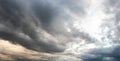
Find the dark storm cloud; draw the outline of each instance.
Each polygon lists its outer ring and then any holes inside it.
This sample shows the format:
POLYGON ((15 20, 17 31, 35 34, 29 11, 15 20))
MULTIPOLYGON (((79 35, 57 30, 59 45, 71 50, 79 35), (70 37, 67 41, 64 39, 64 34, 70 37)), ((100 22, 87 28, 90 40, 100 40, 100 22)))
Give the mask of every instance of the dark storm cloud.
MULTIPOLYGON (((55 44, 47 43, 40 41, 42 42, 35 41, 34 39, 30 39, 29 41, 29 39, 25 39, 25 38, 18 35, 17 34, 17 33, 10 31, 12 32, 0 31, 0 37, 7 40, 11 41, 13 43, 17 43, 21 44, 21 45, 26 47, 26 48, 38 51, 49 52, 59 52, 63 50, 59 49, 56 48, 61 48, 56 46, 58 45, 55 44), (51 46, 52 46, 52 47, 51 48, 51 46)), ((53 43, 54 43, 54 42, 53 41, 53 43)))
MULTIPOLYGON (((16 43, 21 44, 21 45, 26 47, 27 48, 39 51, 50 52, 59 52, 64 50, 60 45, 55 43, 54 41, 50 40, 46 40, 40 39, 40 37, 39 35, 43 36, 41 35, 43 34, 39 34, 37 31, 37 27, 42 29, 41 27, 45 28, 47 27, 46 25, 50 26, 49 25, 49 21, 50 22, 53 15, 53 13, 50 7, 48 6, 50 5, 46 5, 46 6, 42 4, 37 3, 31 4, 33 2, 25 1, 23 4, 22 1, 12 0, 13 1, 5 0, 1 0, 0 3, 0 24, 2 25, 0 29, 0 37, 4 39, 6 39, 14 43, 16 43), (24 33, 23 34, 28 36, 30 38, 28 39, 24 38, 26 37, 22 37, 18 34, 20 33, 24 33), (21 5, 20 4, 26 5, 23 8, 21 5), (31 16, 34 15, 36 16, 36 18, 31 16), (45 42, 45 41, 49 41, 50 43, 45 42), (26 4, 24 3, 28 3, 28 5, 26 4), (31 9, 30 11, 28 10, 31 9), (31 14, 34 13, 36 14, 31 14), (37 18, 38 20, 35 19, 37 18), (42 27, 41 25, 42 23, 42 27)), ((43 32, 40 30, 38 30, 39 32, 43 32)))
MULTIPOLYGON (((46 0, 47 1, 41 0, 42 1, 37 0, 33 1, 34 0, 28 1, 22 1, 24 0, 19 1, 15 0, 11 1, 7 0, 3 1, 1 0, 1 11, 0 11, 2 14, 1 13, 1 18, 0 22, 2 26, 3 24, 1 31, 1 38, 4 38, 9 40, 13 40, 15 42, 13 43, 18 43, 30 49, 41 51, 50 52, 55 52, 63 51, 64 49, 59 43, 53 42, 57 40, 48 40, 50 39, 43 40, 41 37, 43 36, 42 32, 44 31, 49 33, 52 32, 53 32, 53 34, 67 34, 63 27, 65 27, 63 23, 68 20, 71 16, 67 17, 68 14, 69 16, 69 13, 65 13, 67 12, 63 9, 67 8, 67 10, 71 10, 69 11, 75 14, 79 13, 83 13, 84 11, 84 7, 83 9, 82 4, 79 7, 79 3, 74 3, 78 1, 79 0, 71 1, 62 1, 64 0, 59 1, 55 1, 53 0, 54 2, 46 0), (25 35, 29 37, 29 40, 26 40, 26 38, 20 36, 19 33, 23 33, 25 35), (54 26, 55 28, 64 29, 60 31, 53 29, 54 26), (59 20, 55 20, 56 18, 56 16, 59 20), (51 24, 54 24, 54 25, 52 28, 51 24), (81 10, 80 12, 75 10, 81 10), (61 24, 55 24, 56 23, 60 23, 61 24), (6 3, 7 4, 2 4, 2 3, 6 3), (62 16, 62 15, 66 15, 67 16, 62 16), (62 22, 61 20, 62 18, 63 20, 62 22), (57 21, 55 22, 53 23, 53 21, 57 21), (61 21, 61 23, 59 22, 61 21), (6 29, 4 30, 2 29, 6 29), (61 13, 63 14, 60 14, 61 13), (38 29, 39 28, 41 29, 38 29), (7 29, 7 32, 6 30, 7 29), (47 41, 49 42, 46 42, 47 41)), ((86 35, 85 37, 83 33, 81 33, 80 37, 85 39, 86 35)), ((70 19, 69 21, 71 22, 70 19)), ((82 0, 80 1, 82 2, 82 0)))
POLYGON ((84 61, 119 61, 120 59, 120 53, 119 55, 120 46, 116 46, 116 47, 107 48, 103 48, 99 49, 100 48, 96 49, 95 49, 90 52, 89 53, 89 54, 82 55, 81 57, 83 60, 84 61))
MULTIPOLYGON (((75 36, 72 34, 67 34, 64 27, 65 27, 63 23, 66 21, 72 23, 72 22, 73 21, 69 20, 73 18, 72 15, 73 14, 67 13, 67 10, 74 14, 78 15, 81 14, 85 13, 84 8, 84 3, 79 4, 79 2, 83 2, 83 0, 74 0, 76 1, 68 0, 70 1, 64 0, 60 0, 56 1, 56 0, 51 1, 47 0, 29 0, 31 1, 25 0, 27 1, 21 0, 20 1, 14 0, 11 1, 7 0, 0 0, 0 37, 4 39, 10 40, 12 43, 16 43, 21 44, 21 45, 26 47, 27 48, 39 51, 52 52, 57 52, 64 51, 64 48, 60 46, 62 45, 53 41, 57 41, 56 40, 52 40, 48 39, 45 40, 41 37, 43 37, 43 31, 48 33, 53 32, 53 34, 62 34, 66 36, 69 35, 75 36), (60 30, 53 29, 54 26, 57 29, 59 28, 60 30), (23 36, 22 36, 18 34, 23 34, 23 36), (51 24, 54 25, 52 28, 51 24), (28 38, 25 37, 24 36, 27 36, 28 38), (57 22, 54 22, 55 21, 57 22), (39 28, 41 29, 38 29, 39 28)), ((91 38, 85 34, 84 33, 80 33, 79 37, 90 40, 91 38)), ((51 34, 50 34, 51 36, 53 35, 51 34)), ((76 34, 75 34, 76 36, 78 35, 76 34)), ((68 36, 67 38, 69 38, 68 36)), ((57 42, 59 42, 58 40, 57 42)))

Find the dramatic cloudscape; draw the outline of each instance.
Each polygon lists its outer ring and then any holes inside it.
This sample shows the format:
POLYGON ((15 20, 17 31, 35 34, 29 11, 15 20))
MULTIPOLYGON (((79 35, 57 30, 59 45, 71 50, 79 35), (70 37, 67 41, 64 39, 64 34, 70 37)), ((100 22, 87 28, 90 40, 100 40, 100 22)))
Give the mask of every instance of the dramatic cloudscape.
POLYGON ((0 61, 120 61, 120 37, 119 39, 120 33, 120 0, 0 0, 0 61))

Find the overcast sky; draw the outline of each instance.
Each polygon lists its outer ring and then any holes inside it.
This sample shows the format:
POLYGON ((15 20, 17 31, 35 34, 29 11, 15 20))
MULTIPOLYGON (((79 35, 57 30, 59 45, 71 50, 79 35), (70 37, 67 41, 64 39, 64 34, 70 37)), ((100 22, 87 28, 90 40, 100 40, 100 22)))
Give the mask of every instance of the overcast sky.
POLYGON ((120 9, 119 4, 120 6, 120 0, 19 0, 0 0, 0 57, 1 61, 7 60, 16 61, 120 61, 120 53, 119 55, 120 48, 119 43, 120 45, 120 37, 119 39, 120 33, 120 9))

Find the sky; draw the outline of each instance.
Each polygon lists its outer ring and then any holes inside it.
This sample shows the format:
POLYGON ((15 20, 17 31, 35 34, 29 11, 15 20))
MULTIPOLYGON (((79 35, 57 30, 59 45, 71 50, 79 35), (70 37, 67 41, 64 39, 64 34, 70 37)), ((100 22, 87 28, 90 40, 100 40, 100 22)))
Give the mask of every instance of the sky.
POLYGON ((119 4, 120 6, 120 0, 0 0, 0 61, 52 61, 120 61, 120 37, 119 39, 120 33, 120 9, 119 4))

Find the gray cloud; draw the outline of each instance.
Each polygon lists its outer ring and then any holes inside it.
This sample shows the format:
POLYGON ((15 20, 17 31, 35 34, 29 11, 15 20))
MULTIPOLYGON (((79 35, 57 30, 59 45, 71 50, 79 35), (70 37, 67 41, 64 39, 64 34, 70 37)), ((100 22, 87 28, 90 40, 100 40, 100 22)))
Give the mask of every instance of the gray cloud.
MULTIPOLYGON (((67 12, 66 14, 65 11, 61 9, 63 9, 65 8, 64 6, 68 7, 68 10, 71 10, 72 13, 77 12, 75 11, 79 9, 81 10, 80 12, 84 11, 82 6, 79 8, 74 10, 73 8, 78 6, 78 2, 76 5, 70 5, 75 3, 76 2, 66 1, 59 1, 53 2, 55 3, 45 0, 47 1, 42 1, 37 0, 33 1, 16 1, 17 0, 9 1, 7 0, 3 1, 1 0, 1 18, 0 22, 2 26, 0 30, 1 30, 1 38, 3 38, 9 40, 14 43, 19 43, 24 46, 30 49, 41 51, 50 52, 54 51, 55 52, 59 51, 63 51, 64 49, 57 39, 56 40, 50 39, 49 38, 45 40, 42 38, 46 38, 47 35, 44 35, 43 37, 44 32, 47 33, 47 32, 50 33, 52 32, 54 34, 58 33, 67 34, 65 30, 63 22, 70 18, 67 18, 67 16, 65 17, 63 17, 63 19, 66 18, 68 19, 62 21, 61 24, 60 21, 58 20, 57 19, 55 23, 60 23, 60 24, 56 24, 57 25, 52 27, 51 25, 54 24, 54 22, 57 16, 58 19, 62 18, 60 13, 65 13, 63 14, 61 15, 69 15, 67 12), (18 34, 22 34, 28 37, 29 39, 22 37, 18 34), (54 27, 56 28, 57 26, 61 28, 59 29, 64 29, 62 30, 55 30, 54 27), (56 6, 53 5, 57 3, 59 4, 56 6), (57 7, 61 10, 55 9, 57 7), (61 3, 63 3, 63 6, 61 6, 61 3), (5 3, 7 4, 2 4, 5 3), (24 5, 23 7, 21 6, 24 5), (58 18, 59 17, 61 18, 58 18)), ((50 35, 54 38, 54 35, 53 37, 51 33, 50 35)), ((76 1, 77 3, 77 0, 76 1)))
MULTIPOLYGON (((19 0, 21 1, 15 0, 10 0, 12 1, 6 0, 0 0, 0 38, 7 40, 17 46, 16 44, 19 44, 25 48, 30 49, 28 50, 33 50, 37 52, 41 52, 48 53, 52 55, 56 55, 56 56, 48 58, 47 59, 46 61, 65 61, 63 60, 70 61, 82 61, 80 60, 87 61, 119 61, 119 57, 120 57, 117 50, 119 50, 119 46, 110 48, 98 48, 96 43, 100 42, 96 39, 98 38, 93 37, 87 32, 84 31, 80 28, 81 29, 76 29, 76 27, 78 26, 74 27, 74 22, 76 21, 80 22, 78 25, 81 25, 81 22, 85 20, 81 18, 86 18, 88 9, 87 11, 86 9, 91 3, 88 4, 87 0, 42 0, 19 0), (74 55, 72 50, 70 56, 68 51, 68 55, 64 55, 67 53, 66 50, 71 48, 72 49, 72 47, 68 48, 67 44, 70 44, 68 43, 74 44, 75 43, 79 44, 78 50, 84 46, 84 48, 85 48, 87 44, 91 44, 91 43, 96 45, 97 48, 94 48, 90 50, 88 48, 88 53, 81 55, 74 55), (80 42, 81 44, 84 40, 84 44, 81 45, 80 42), (109 51, 108 53, 108 50, 112 50, 113 48, 113 51, 109 51), (57 54, 52 54, 55 53, 57 54)), ((120 13, 119 8, 119 0, 117 1, 113 0, 109 0, 104 4, 105 6, 105 10, 107 11, 103 13, 108 14, 115 14, 114 16, 106 19, 105 18, 102 25, 101 23, 101 28, 102 28, 101 32, 103 36, 101 38, 102 42, 105 42, 107 38, 108 40, 113 42, 110 43, 113 44, 119 44, 119 40, 120 32, 119 34, 120 27, 119 18, 120 20, 119 13, 120 13), (104 32, 106 29, 107 27, 108 29, 108 31, 104 32)), ((43 61, 45 60, 35 59, 28 59, 18 55, 17 57, 14 56, 15 61, 43 61), (18 58, 18 57, 22 57, 23 58, 18 58)), ((7 54, 11 56, 13 55, 7 54)), ((76 46, 77 45, 73 46, 76 47, 76 46)), ((92 46, 90 47, 95 47, 93 46, 92 46)), ((31 56, 36 56, 34 55, 33 55, 31 56)), ((44 56, 47 57, 47 56, 48 55, 44 56)), ((82 27, 80 26, 79 26, 78 27, 82 27)))
MULTIPOLYGON (((39 33, 38 35, 38 32, 44 32, 40 30, 37 31, 37 28, 41 28, 42 29, 41 27, 44 26, 46 26, 42 28, 46 28, 47 26, 45 25, 49 24, 50 19, 53 14, 50 9, 51 8, 47 8, 50 6, 42 7, 41 5, 43 4, 38 5, 39 3, 35 4, 37 5, 38 6, 35 6, 31 4, 34 7, 28 8, 29 9, 31 9, 34 13, 35 11, 35 14, 39 21, 37 23, 36 20, 37 22, 36 18, 30 16, 32 16, 32 12, 31 14, 30 11, 28 13, 24 13, 26 12, 27 8, 25 9, 21 8, 19 4, 16 3, 20 2, 15 0, 11 1, 5 0, 6 1, 1 0, 0 3, 1 9, 0 13, 1 11, 0 17, 1 15, 1 19, 0 21, 1 25, 3 25, 2 29, 0 29, 0 34, 1 38, 9 40, 14 43, 19 43, 24 46, 30 49, 41 51, 44 50, 42 51, 50 52, 55 51, 53 52, 61 51, 65 50, 63 48, 58 46, 60 44, 57 44, 53 41, 48 39, 48 41, 47 39, 45 43, 45 40, 41 39, 40 38, 42 34, 39 33), (20 36, 19 33, 23 33, 23 34, 28 36, 30 39, 28 40, 23 37, 20 36), (40 24, 38 23, 42 23, 42 26, 40 24), (47 41, 49 42, 51 43, 47 43, 47 41)), ((25 7, 30 7, 26 5, 25 7)))

